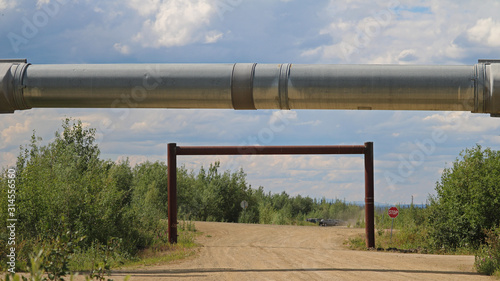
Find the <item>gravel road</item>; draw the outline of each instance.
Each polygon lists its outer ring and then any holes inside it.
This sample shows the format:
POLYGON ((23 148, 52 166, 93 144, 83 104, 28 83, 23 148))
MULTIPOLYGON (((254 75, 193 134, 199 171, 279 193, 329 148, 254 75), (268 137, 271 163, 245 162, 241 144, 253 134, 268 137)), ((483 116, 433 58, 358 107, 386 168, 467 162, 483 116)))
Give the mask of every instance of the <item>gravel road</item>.
POLYGON ((356 229, 340 227, 287 226, 200 222, 196 222, 196 228, 204 234, 197 239, 202 246, 198 254, 188 259, 165 265, 148 267, 130 270, 125 269, 113 274, 114 280, 122 280, 122 276, 132 275, 131 280, 236 280, 240 281, 249 280, 373 280, 494 280, 473 272, 474 256, 406 254, 369 251, 355 251, 346 249, 343 243, 346 238, 363 233, 365 229, 356 229))

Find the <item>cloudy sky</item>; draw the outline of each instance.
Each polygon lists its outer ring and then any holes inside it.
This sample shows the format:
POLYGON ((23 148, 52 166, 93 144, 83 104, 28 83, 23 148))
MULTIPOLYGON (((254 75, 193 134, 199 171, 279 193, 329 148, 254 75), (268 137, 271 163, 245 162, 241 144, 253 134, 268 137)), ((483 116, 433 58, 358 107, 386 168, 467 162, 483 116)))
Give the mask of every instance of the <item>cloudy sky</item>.
MULTIPOLYGON (((500 1, 422 1, 246 0, 116 0, 102 1, 80 0, 0 0, 0 58, 27 58, 31 64, 100 63, 229 63, 235 62, 333 64, 474 64, 481 58, 499 58, 500 38, 500 1)), ((443 169, 450 166, 462 149, 478 144, 500 150, 500 118, 467 112, 351 111, 272 111, 129 109, 33 109, 0 116, 0 166, 5 167, 14 164, 20 145, 27 144, 33 130, 47 142, 51 140, 66 116, 81 119, 84 124, 97 129, 102 156, 114 160, 129 158, 132 164, 147 161, 165 160, 167 142, 175 142, 179 145, 318 145, 360 144, 373 140, 375 149, 375 201, 383 203, 409 202, 412 195, 417 203, 424 202, 433 191, 443 169)), ((241 167, 247 172, 249 182, 253 187, 264 186, 267 191, 332 198, 361 201, 364 195, 363 156, 250 156, 198 157, 191 156, 178 159, 188 168, 196 170, 220 159, 223 169, 236 170, 241 167)))

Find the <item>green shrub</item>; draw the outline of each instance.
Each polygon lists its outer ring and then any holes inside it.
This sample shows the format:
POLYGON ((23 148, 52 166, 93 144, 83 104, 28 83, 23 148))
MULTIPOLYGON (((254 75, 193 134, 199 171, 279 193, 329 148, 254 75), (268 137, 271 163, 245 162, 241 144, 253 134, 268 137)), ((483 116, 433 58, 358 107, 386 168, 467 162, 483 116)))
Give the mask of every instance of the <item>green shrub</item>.
MULTIPOLYGON (((79 248, 79 244, 86 238, 77 234, 69 232, 65 233, 48 242, 42 242, 42 247, 41 252, 43 256, 41 260, 41 266, 48 275, 48 279, 51 280, 64 281, 63 277, 70 273, 69 263, 76 249, 79 248)), ((30 267, 34 267, 33 263, 30 267)))
MULTIPOLYGON (((133 254, 139 249, 150 245, 159 220, 166 217, 166 185, 161 187, 166 181, 166 170, 159 164, 143 165, 132 171, 128 161, 114 162, 99 159, 100 152, 95 141, 95 129, 85 129, 80 121, 65 119, 62 125, 62 132, 56 132, 54 140, 46 145, 41 145, 41 139, 34 134, 29 145, 22 148, 16 163, 16 231, 17 235, 16 239, 17 269, 25 269, 30 262, 29 255, 41 245, 41 241, 58 241, 63 239, 65 233, 76 233, 87 238, 83 242, 82 249, 77 251, 81 253, 92 247, 96 241, 102 245, 106 245, 111 236, 124 240, 120 249, 123 255, 133 254)), ((7 218, 7 204, 0 204, 0 240, 5 242, 8 236, 5 225, 7 218)), ((7 198, 7 169, 0 176, 0 197, 7 198)), ((0 259, 3 267, 6 255, 1 255, 0 259)))
POLYGON ((434 247, 440 249, 473 248, 477 249, 486 237, 482 229, 490 229, 500 224, 500 175, 500 152, 489 149, 483 149, 478 144, 476 147, 462 151, 459 158, 454 162, 452 167, 444 170, 440 182, 437 183, 436 190, 437 195, 431 198, 428 223, 430 227, 429 233, 433 240, 434 247))
POLYGON ((273 220, 273 214, 275 211, 272 206, 268 203, 264 203, 264 202, 259 205, 259 215, 260 213, 259 219, 259 223, 262 224, 271 224, 273 220))

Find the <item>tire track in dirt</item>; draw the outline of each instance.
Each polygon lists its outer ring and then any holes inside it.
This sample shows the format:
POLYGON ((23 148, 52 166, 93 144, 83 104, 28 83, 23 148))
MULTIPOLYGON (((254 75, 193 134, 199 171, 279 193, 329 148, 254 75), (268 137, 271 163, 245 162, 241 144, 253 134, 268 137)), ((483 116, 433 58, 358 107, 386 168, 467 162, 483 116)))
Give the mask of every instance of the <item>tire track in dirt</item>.
POLYGON ((286 226, 202 222, 196 222, 196 228, 203 233, 197 240, 202 245, 196 257, 164 265, 131 270, 123 270, 113 274, 115 281, 128 274, 132 275, 131 280, 159 281, 164 280, 286 280, 442 280, 494 280, 490 277, 479 275, 473 271, 474 256, 457 256, 407 254, 367 251, 354 251, 345 249, 343 243, 347 238, 364 233, 364 229, 355 229, 342 227, 286 226))

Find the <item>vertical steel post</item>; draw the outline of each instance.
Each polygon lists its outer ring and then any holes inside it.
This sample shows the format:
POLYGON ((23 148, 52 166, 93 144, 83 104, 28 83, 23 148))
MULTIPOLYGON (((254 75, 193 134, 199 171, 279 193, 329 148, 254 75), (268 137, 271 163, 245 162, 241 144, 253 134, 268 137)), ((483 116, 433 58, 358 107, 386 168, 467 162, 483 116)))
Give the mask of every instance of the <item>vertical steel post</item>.
POLYGON ((364 161, 365 163, 365 229, 367 238, 366 243, 367 248, 375 248, 374 222, 374 175, 373 152, 373 142, 366 142, 365 145, 364 161))
POLYGON ((394 218, 392 218, 391 229, 390 242, 392 245, 392 234, 393 230, 394 218))
POLYGON ((169 143, 167 147, 167 162, 168 184, 168 191, 167 189, 168 197, 168 237, 171 244, 177 243, 177 187, 176 158, 176 143, 169 143))

